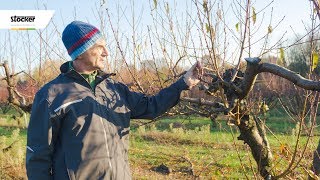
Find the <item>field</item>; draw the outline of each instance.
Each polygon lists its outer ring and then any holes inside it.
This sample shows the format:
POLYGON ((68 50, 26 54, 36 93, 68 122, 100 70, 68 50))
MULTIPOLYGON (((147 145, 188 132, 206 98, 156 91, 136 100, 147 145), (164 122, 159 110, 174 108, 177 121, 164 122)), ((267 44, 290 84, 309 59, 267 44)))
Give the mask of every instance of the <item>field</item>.
MULTIPOLYGON (((235 127, 226 125, 226 120, 218 120, 214 125, 209 119, 198 117, 176 117, 174 118, 163 118, 154 123, 141 124, 149 121, 132 121, 131 129, 129 159, 132 173, 134 179, 244 179, 251 179, 258 178, 257 167, 255 162, 252 157, 250 150, 242 141, 236 140, 239 133, 235 127)), ((20 129, 12 127, 0 127, 0 149, 4 149, 0 154, 0 179, 22 179, 26 178, 24 166, 25 159, 26 133, 26 129, 20 129)), ((281 116, 275 112, 267 118, 268 136, 274 158, 274 171, 277 175, 284 170, 290 162, 295 145, 296 139, 296 125, 288 120, 281 112, 281 116)), ((294 179, 305 179, 307 176, 307 168, 311 167, 313 150, 315 150, 318 142, 318 136, 310 137, 308 145, 300 164, 288 177, 294 179)), ((303 136, 299 142, 298 154, 302 153, 304 145, 307 140, 307 136, 303 136)), ((14 120, 2 118, 2 121, 8 123, 14 120)))

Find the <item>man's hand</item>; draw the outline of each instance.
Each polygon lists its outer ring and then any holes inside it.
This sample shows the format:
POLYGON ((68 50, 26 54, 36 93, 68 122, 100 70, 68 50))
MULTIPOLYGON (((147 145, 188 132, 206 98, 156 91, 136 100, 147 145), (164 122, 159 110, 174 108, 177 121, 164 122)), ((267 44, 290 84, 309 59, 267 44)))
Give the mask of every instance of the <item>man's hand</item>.
POLYGON ((195 86, 200 82, 200 79, 203 73, 203 71, 201 63, 198 60, 186 73, 184 76, 184 79, 185 83, 189 86, 189 90, 190 89, 195 86))

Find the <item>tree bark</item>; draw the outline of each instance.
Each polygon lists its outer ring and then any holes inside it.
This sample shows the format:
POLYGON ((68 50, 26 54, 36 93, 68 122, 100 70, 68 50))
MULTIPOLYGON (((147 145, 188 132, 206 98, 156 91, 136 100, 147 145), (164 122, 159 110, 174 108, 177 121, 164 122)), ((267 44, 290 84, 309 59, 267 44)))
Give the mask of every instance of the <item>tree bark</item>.
POLYGON ((254 116, 249 115, 245 115, 241 118, 240 123, 238 126, 240 131, 240 135, 237 140, 243 140, 245 144, 248 144, 251 150, 253 156, 257 164, 260 175, 265 179, 271 179, 272 177, 271 170, 272 164, 272 160, 273 160, 271 151, 267 140, 266 137, 263 124, 253 117, 254 116))

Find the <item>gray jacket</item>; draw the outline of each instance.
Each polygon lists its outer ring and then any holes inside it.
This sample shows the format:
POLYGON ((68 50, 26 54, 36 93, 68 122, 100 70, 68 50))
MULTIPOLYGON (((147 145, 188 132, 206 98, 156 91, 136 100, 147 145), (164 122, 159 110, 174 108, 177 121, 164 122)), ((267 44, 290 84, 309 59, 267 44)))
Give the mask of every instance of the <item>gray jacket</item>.
POLYGON ((162 90, 156 95, 149 97, 143 94, 131 91, 124 84, 111 80, 108 75, 100 71, 96 79, 96 86, 94 91, 92 91, 88 82, 79 74, 76 71, 68 69, 68 64, 64 63, 60 68, 61 74, 38 91, 34 100, 28 131, 27 142, 26 166, 28 178, 40 180, 51 179, 131 179, 130 170, 128 160, 128 151, 130 119, 152 119, 160 115, 178 103, 181 91, 188 88, 182 78, 169 87, 162 90))

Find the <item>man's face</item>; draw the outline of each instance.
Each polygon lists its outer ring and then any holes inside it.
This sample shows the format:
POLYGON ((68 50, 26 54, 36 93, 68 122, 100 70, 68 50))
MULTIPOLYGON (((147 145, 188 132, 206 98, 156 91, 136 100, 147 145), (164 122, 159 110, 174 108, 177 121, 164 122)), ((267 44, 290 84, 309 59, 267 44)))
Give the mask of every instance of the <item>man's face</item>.
POLYGON ((108 52, 106 48, 106 43, 104 39, 100 38, 101 39, 97 40, 95 44, 89 49, 82 54, 77 58, 79 60, 83 62, 87 67, 88 68, 92 70, 96 70, 100 69, 100 70, 104 69, 104 65, 107 57, 108 56, 108 52))

